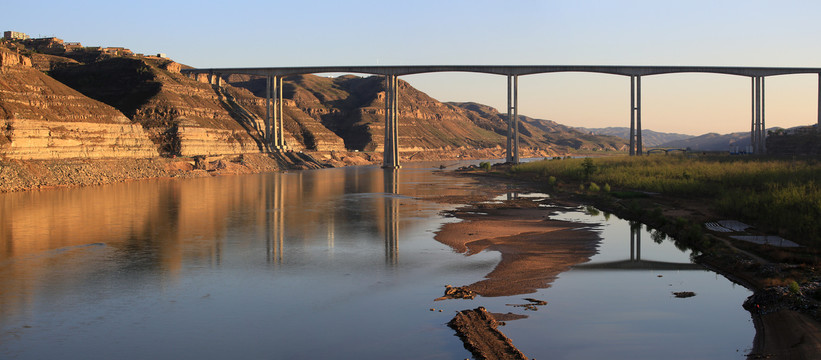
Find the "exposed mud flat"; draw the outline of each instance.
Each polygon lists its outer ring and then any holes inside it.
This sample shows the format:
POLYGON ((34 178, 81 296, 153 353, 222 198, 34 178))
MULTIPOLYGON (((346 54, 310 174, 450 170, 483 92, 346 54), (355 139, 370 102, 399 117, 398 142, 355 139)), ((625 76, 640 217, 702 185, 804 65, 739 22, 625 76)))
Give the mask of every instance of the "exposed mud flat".
POLYGON ((549 219, 550 211, 542 208, 499 208, 469 209, 465 208, 453 214, 462 222, 446 224, 435 236, 436 240, 451 247, 458 252, 470 255, 485 251, 497 251, 501 253, 501 261, 485 279, 465 287, 484 297, 507 296, 531 293, 543 288, 549 287, 559 274, 570 269, 574 265, 586 262, 596 253, 596 247, 600 238, 588 225, 549 219))
POLYGON ((528 359, 525 355, 514 346, 511 340, 500 331, 498 329, 499 324, 492 314, 488 312, 485 308, 481 307, 475 309, 460 311, 447 325, 455 330, 467 349, 473 354, 475 359, 528 359))

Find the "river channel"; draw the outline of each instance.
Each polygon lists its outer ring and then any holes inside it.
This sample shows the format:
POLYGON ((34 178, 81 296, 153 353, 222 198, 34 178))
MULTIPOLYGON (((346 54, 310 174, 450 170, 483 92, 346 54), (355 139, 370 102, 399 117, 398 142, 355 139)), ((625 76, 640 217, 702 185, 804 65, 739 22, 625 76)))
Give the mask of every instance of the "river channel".
POLYGON ((433 239, 443 224, 458 221, 441 213, 457 206, 430 200, 439 195, 496 194, 502 196, 529 196, 519 190, 490 187, 417 164, 392 172, 371 166, 265 174, 186 179, 137 181, 105 186, 0 194, 0 359, 345 359, 462 359, 472 357, 446 323, 460 310, 483 306, 492 312, 528 315, 499 327, 525 355, 538 359, 740 359, 750 350, 754 335, 751 317, 741 306, 750 291, 691 263, 689 253, 643 227, 591 209, 561 209, 552 218, 584 223, 599 235, 598 252, 590 261, 562 274, 548 287, 529 294, 434 302, 443 292, 445 284, 466 285, 483 279, 500 262, 500 254, 488 251, 466 256, 433 239), (522 303, 525 296, 549 302, 535 311, 507 305, 522 303), (673 291, 692 291, 698 295, 683 299, 672 296, 673 291))

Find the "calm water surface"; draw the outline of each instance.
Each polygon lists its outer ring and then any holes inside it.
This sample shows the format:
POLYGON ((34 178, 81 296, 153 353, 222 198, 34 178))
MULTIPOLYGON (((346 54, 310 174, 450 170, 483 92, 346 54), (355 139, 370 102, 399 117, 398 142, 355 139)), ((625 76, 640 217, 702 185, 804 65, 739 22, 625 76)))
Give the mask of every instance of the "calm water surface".
POLYGON ((555 218, 589 223, 602 235, 598 253, 590 262, 565 273, 548 288, 520 296, 433 302, 446 284, 463 285, 481 280, 500 260, 498 252, 461 255, 432 239, 443 223, 457 221, 439 213, 452 207, 424 199, 435 195, 504 194, 506 189, 487 188, 420 167, 391 172, 371 166, 339 169, 197 179, 144 181, 89 188, 0 194, 0 359, 98 359, 257 358, 462 359, 471 356, 445 324, 457 311, 482 305, 494 312, 511 312, 528 315, 501 328, 525 354, 533 358, 572 359, 742 358, 751 345, 754 333, 749 314, 740 307, 748 291, 709 271, 690 266, 689 253, 675 248, 670 240, 653 241, 651 234, 614 217, 578 209, 556 213, 555 218), (506 304, 521 303, 524 296, 549 301, 537 311, 526 311, 506 304), (671 291, 694 291, 699 295, 686 299, 673 298, 671 291))

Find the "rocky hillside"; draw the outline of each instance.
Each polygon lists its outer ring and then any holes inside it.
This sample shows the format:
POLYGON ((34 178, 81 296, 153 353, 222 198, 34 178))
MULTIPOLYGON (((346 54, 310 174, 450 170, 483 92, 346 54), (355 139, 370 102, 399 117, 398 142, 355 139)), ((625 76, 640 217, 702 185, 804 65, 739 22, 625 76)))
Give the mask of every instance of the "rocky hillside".
MULTIPOLYGON (((292 101, 297 108, 342 139, 348 149, 364 151, 380 151, 384 140, 384 80, 380 77, 368 77, 344 76, 336 78, 329 78, 310 75, 288 76, 284 82, 284 96, 292 101)), ((487 148, 504 147, 506 142, 506 116, 491 107, 474 103, 442 103, 415 89, 405 82, 399 80, 399 141, 400 151, 421 151, 434 149, 475 148, 487 148)), ((613 137, 587 135, 551 121, 541 120, 521 116, 520 145, 524 148, 542 149, 555 153, 563 153, 581 150, 620 150, 626 148, 623 140, 613 137)), ((258 96, 265 96, 265 79, 246 76, 232 76, 227 79, 235 86, 249 89, 258 96)))
MULTIPOLYGON (((571 152, 580 150, 589 151, 621 151, 627 149, 626 141, 615 136, 603 135, 596 135, 584 133, 574 128, 562 125, 550 120, 534 119, 520 114, 520 147, 542 148, 547 144, 551 148, 559 152, 571 152)), ((477 125, 504 136, 507 131, 507 114, 499 113, 496 109, 486 105, 469 102, 467 103, 448 103, 468 111, 466 116, 470 117, 477 125)))
POLYGON ((179 73, 180 65, 169 60, 157 58, 116 57, 84 65, 55 69, 51 73, 56 79, 78 90, 88 96, 116 107, 134 122, 143 126, 162 154, 187 156, 252 153, 266 150, 257 129, 261 128, 262 119, 258 114, 264 110, 262 101, 246 91, 228 86, 218 87, 208 83, 207 78, 192 79, 179 73))
POLYGON ((5 47, 0 47, 0 156, 11 159, 103 158, 108 157, 136 158, 157 156, 157 152, 142 126, 133 123, 118 110, 101 102, 89 98, 33 68, 31 59, 5 47))

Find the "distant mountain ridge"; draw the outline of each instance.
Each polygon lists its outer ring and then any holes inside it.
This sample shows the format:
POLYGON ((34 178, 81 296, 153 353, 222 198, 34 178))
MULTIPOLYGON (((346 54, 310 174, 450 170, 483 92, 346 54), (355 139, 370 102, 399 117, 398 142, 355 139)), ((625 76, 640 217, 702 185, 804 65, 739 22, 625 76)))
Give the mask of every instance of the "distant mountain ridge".
MULTIPOLYGON (((644 129, 642 131, 642 142, 645 147, 655 147, 667 143, 695 137, 694 135, 681 134, 677 133, 671 133, 657 132, 652 130, 644 129)), ((577 127, 578 130, 587 133, 598 135, 605 135, 616 136, 625 140, 629 140, 629 128, 627 127, 586 128, 582 127, 577 127)))
POLYGON ((658 147, 667 148, 689 148, 698 151, 727 151, 734 147, 745 148, 751 144, 750 132, 735 132, 737 133, 726 134, 710 133, 694 137, 667 142, 659 145, 658 147))

